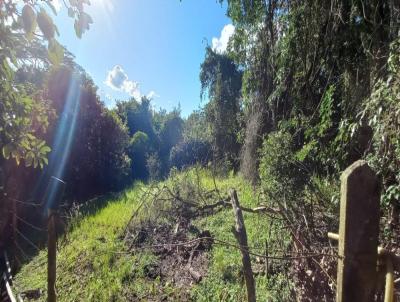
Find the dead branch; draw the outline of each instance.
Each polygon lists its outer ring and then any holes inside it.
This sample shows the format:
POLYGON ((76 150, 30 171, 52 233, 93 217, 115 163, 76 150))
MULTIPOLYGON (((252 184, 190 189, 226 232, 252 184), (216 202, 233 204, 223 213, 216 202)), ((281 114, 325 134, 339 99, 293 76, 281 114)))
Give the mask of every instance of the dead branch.
POLYGON ((191 276, 194 280, 197 283, 201 281, 202 277, 202 275, 198 272, 194 270, 191 264, 194 256, 194 254, 198 249, 202 241, 198 241, 194 248, 192 249, 187 265, 187 269, 191 276))

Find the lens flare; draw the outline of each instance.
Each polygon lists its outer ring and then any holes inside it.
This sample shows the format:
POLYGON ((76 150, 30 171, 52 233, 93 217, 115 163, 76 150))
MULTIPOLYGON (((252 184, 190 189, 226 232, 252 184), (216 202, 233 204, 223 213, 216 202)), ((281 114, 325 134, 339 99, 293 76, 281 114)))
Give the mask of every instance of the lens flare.
MULTIPOLYGON (((55 177, 59 179, 63 179, 66 166, 67 166, 70 155, 76 129, 77 117, 79 112, 80 98, 80 88, 78 80, 73 75, 70 80, 63 111, 60 117, 55 135, 51 155, 50 153, 49 165, 44 173, 43 173, 38 185, 37 190, 46 186, 44 182, 48 181, 50 177, 55 177)), ((45 210, 52 208, 52 206, 55 201, 55 196, 59 196, 54 192, 58 188, 53 188, 54 182, 50 182, 46 195, 43 201, 45 206, 45 210), (49 192, 53 192, 50 195, 49 192)))

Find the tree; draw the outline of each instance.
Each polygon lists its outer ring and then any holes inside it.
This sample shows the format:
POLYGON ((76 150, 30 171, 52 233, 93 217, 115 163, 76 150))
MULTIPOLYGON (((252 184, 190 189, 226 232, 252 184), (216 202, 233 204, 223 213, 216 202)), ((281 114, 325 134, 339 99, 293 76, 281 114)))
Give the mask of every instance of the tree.
POLYGON ((238 167, 238 157, 240 146, 238 142, 237 134, 240 128, 239 121, 241 95, 242 73, 231 59, 227 55, 214 52, 210 47, 207 47, 205 59, 201 66, 200 79, 202 88, 201 93, 202 97, 207 90, 209 101, 205 107, 205 112, 208 123, 211 125, 213 142, 215 150, 215 156, 217 160, 228 160, 234 167, 238 167))
POLYGON ((185 121, 184 125, 183 134, 183 138, 185 141, 194 140, 205 142, 211 142, 212 140, 211 126, 208 122, 204 109, 200 109, 192 112, 185 121))
MULTIPOLYGON (((40 1, 34 0, 25 3, 20 10, 18 1, 6 0, 0 2, 0 33, 1 37, 0 68, 0 86, 2 102, 0 106, 0 125, 1 133, 0 142, 3 158, 7 159, 14 158, 18 165, 23 158, 27 166, 42 167, 48 162, 47 155, 51 150, 38 136, 37 129, 32 125, 40 125, 40 131, 44 131, 48 125, 47 112, 46 102, 42 102, 39 94, 33 95, 29 94, 25 84, 15 83, 15 70, 22 67, 26 58, 36 58, 57 65, 62 61, 64 52, 55 38, 58 31, 45 7, 49 8, 56 14, 54 7, 51 0, 40 1), (42 45, 47 41, 47 55, 43 57, 43 52, 38 52, 38 45, 42 45), (36 27, 40 29, 41 35, 36 34, 36 27)), ((91 17, 84 12, 84 4, 90 4, 87 0, 71 1, 67 7, 70 16, 75 19, 75 33, 80 37, 84 31, 88 29, 92 21, 91 17)))
MULTIPOLYGON (((86 79, 87 76, 67 67, 62 67, 52 73, 48 82, 48 98, 52 100, 51 105, 55 108, 59 118, 51 124, 47 139, 53 147, 53 151, 50 156, 49 165, 45 172, 48 177, 53 175, 66 180, 68 184, 68 194, 70 198, 81 200, 108 191, 121 189, 125 185, 129 183, 131 174, 130 167, 131 162, 127 153, 129 145, 129 133, 127 128, 116 113, 105 108, 104 104, 98 99, 97 90, 90 80, 86 79), (68 136, 68 140, 61 139, 68 136)), ((45 176, 43 181, 47 184, 45 176)))

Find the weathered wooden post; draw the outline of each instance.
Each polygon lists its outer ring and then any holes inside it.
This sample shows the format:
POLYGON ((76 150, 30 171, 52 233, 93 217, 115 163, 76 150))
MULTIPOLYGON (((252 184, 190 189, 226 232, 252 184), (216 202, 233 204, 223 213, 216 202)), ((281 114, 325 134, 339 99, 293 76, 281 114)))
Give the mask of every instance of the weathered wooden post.
POLYGON ((377 177, 365 161, 359 160, 346 169, 341 176, 340 224, 339 227, 339 253, 337 283, 337 302, 366 302, 374 300, 377 271, 377 254, 379 227, 379 185, 377 177))
POLYGON ((17 238, 18 220, 18 211, 17 200, 10 200, 12 199, 8 200, 12 202, 12 223, 13 235, 12 233, 13 239, 12 237, 13 241, 15 247, 17 244, 17 238))
POLYGON ((244 277, 246 285, 247 293, 247 302, 256 302, 256 294, 255 283, 252 269, 251 265, 251 261, 249 253, 248 240, 242 212, 236 192, 233 188, 230 192, 231 200, 232 205, 235 217, 235 226, 232 230, 239 244, 241 249, 243 270, 244 277))
POLYGON ((48 302, 54 302, 57 300, 56 289, 56 256, 57 252, 56 250, 57 246, 57 242, 55 226, 55 219, 56 211, 50 210, 49 208, 48 213, 48 281, 47 279, 48 284, 47 289, 48 298, 48 302))
POLYGON ((46 204, 48 211, 48 275, 47 286, 48 302, 56 302, 57 298, 56 291, 56 272, 57 236, 56 231, 55 224, 58 214, 58 208, 65 190, 66 183, 60 179, 52 176, 47 187, 44 200, 46 204))

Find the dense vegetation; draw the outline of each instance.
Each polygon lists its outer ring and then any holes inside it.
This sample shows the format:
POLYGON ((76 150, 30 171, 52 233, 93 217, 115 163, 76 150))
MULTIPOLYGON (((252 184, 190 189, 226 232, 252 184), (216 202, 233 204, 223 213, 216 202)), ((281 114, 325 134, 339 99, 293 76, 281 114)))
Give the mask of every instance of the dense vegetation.
MULTIPOLYGON (((12 0, 0 2, 0 99, 0 191, 2 245, 11 239, 7 226, 12 199, 40 201, 50 176, 55 175, 67 181, 66 203, 81 202, 94 196, 124 189, 135 180, 148 181, 162 180, 172 175, 170 181, 176 181, 176 172, 197 164, 208 168, 226 186, 221 178, 236 174, 227 181, 229 185, 244 189, 244 203, 252 207, 262 203, 280 213, 280 217, 246 216, 251 244, 260 245, 269 227, 270 252, 323 251, 327 248, 326 232, 337 229, 339 178, 341 171, 357 159, 366 159, 382 180, 382 239, 396 247, 400 244, 395 236, 398 225, 400 205, 400 99, 400 40, 399 35, 400 5, 395 1, 372 0, 366 1, 227 0, 228 15, 236 29, 226 52, 221 53, 206 46, 204 61, 200 69, 201 94, 209 99, 205 106, 182 119, 179 107, 170 112, 153 109, 151 99, 144 98, 119 101, 114 109, 107 109, 99 99, 96 86, 83 69, 74 62, 74 57, 55 40, 56 28, 44 8, 35 1, 30 1, 20 10, 12 0), (37 23, 42 36, 33 35, 37 23), (71 139, 59 141, 60 133, 71 139), (284 230, 280 239, 276 229, 284 230)), ((257 287, 270 293, 283 292, 282 300, 291 300, 295 294, 300 300, 328 300, 332 298, 334 285, 330 273, 335 264, 326 259, 276 264, 270 277, 257 277, 257 287)), ((212 250, 208 277, 189 292, 193 299, 209 301, 219 292, 223 301, 240 301, 241 288, 237 274, 236 258, 230 260, 228 252, 219 247, 212 250)), ((98 282, 118 278, 125 280, 129 263, 151 260, 151 255, 144 254, 143 258, 131 258, 123 265, 109 253, 103 260, 118 268, 112 276, 106 271, 89 282, 93 300, 107 299, 121 289, 127 290, 122 283, 97 297, 98 282)), ((72 237, 87 231, 93 240, 90 229, 92 219, 108 219, 109 211, 133 211, 137 204, 135 187, 129 196, 108 207, 96 217, 82 220, 80 228, 72 231, 72 237)), ((225 210, 214 215, 199 218, 193 223, 221 238, 225 236, 227 221, 225 210)), ((87 1, 70 1, 69 14, 75 21, 75 30, 79 37, 93 22, 83 9, 87 1)), ((62 265, 68 266, 68 250, 76 256, 87 247, 83 244, 77 249, 66 247, 61 257, 62 265)), ((126 223, 129 215, 116 222, 111 222, 119 231, 126 223)), ((150 283, 131 290, 139 294, 149 289, 150 283)), ((112 242, 109 249, 121 248, 118 243, 112 242)), ((67 288, 71 280, 62 280, 63 287, 67 288)), ((210 175, 203 176, 203 181, 212 182, 210 175)), ((101 263, 94 263, 92 269, 96 272, 101 263)))

